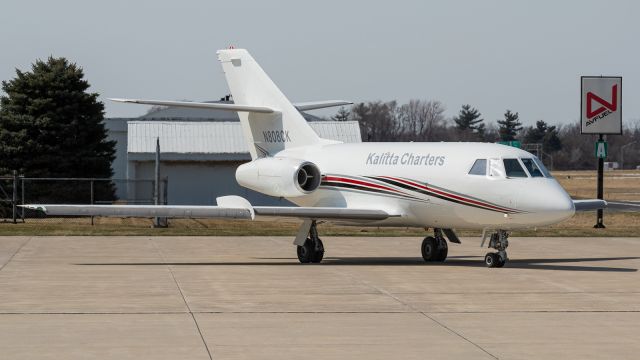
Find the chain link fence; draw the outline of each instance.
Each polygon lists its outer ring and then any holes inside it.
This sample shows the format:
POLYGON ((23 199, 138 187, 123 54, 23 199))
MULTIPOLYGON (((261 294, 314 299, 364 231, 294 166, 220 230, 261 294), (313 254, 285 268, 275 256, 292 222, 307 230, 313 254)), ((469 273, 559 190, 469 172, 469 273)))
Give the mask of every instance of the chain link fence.
MULTIPOLYGON (((155 204, 155 179, 120 179, 98 178, 38 178, 26 177, 14 174, 13 176, 0 176, 0 222, 17 222, 35 219, 45 222, 72 222, 77 223, 80 218, 93 224, 94 218, 66 216, 46 216, 38 211, 23 208, 16 205, 25 204, 155 204)), ((160 180, 158 199, 158 204, 167 204, 168 179, 160 180)))

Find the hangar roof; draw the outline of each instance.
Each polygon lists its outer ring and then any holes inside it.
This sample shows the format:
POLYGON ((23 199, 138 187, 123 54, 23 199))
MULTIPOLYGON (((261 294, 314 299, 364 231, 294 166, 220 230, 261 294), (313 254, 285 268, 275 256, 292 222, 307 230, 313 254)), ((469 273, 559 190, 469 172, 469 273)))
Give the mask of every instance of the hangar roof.
MULTIPOLYGON (((160 139, 161 153, 166 154, 190 154, 195 155, 216 154, 216 160, 231 160, 248 158, 248 149, 239 122, 208 121, 128 121, 128 132, 127 151, 130 155, 139 154, 155 154, 156 138, 160 139), (242 156, 220 156, 224 154, 234 154, 242 156)), ((318 121, 308 123, 316 131, 320 137, 349 143, 361 142, 360 130, 357 121, 318 121)), ((172 156, 170 160, 197 160, 208 159, 208 157, 178 157, 172 156)), ((135 156, 129 158, 135 160, 135 156)))

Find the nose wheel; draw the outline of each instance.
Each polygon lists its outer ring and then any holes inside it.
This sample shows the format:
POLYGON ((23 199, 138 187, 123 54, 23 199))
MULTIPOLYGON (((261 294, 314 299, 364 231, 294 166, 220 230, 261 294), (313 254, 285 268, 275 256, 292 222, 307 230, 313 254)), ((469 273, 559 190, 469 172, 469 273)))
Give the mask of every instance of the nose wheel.
POLYGON ((503 267, 507 261, 501 257, 498 252, 490 252, 492 253, 487 253, 485 256, 485 264, 490 268, 499 267, 503 267))
POLYGON ((490 252, 485 255, 485 263, 487 267, 492 268, 499 268, 504 266, 508 260, 506 249, 508 246, 508 233, 504 230, 500 230, 492 235, 489 243, 489 247, 498 250, 497 252, 490 252))

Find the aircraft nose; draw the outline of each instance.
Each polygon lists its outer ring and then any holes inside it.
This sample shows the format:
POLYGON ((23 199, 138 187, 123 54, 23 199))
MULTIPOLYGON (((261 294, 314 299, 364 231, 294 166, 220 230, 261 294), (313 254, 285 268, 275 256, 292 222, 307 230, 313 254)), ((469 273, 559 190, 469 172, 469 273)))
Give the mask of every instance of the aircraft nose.
POLYGON ((541 181, 531 185, 528 190, 520 193, 519 202, 523 210, 527 211, 532 220, 538 224, 552 224, 560 222, 569 218, 574 215, 575 209, 573 201, 563 188, 553 179, 541 179, 541 181))
POLYGON ((554 181, 554 186, 552 186, 552 190, 550 189, 549 193, 545 200, 546 204, 547 212, 559 221, 564 220, 574 215, 575 211, 575 207, 572 199, 561 186, 554 181))

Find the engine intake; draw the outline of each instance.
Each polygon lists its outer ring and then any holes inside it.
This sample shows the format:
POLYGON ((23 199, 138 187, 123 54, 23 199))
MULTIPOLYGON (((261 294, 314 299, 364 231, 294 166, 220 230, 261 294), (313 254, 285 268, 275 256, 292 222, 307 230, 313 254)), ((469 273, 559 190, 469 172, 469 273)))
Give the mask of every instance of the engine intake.
POLYGON ((236 172, 236 179, 241 186, 272 196, 283 197, 294 197, 306 195, 314 191, 319 187, 321 180, 321 173, 319 168, 313 163, 299 159, 281 158, 273 157, 275 158, 262 158, 239 166, 236 172))

